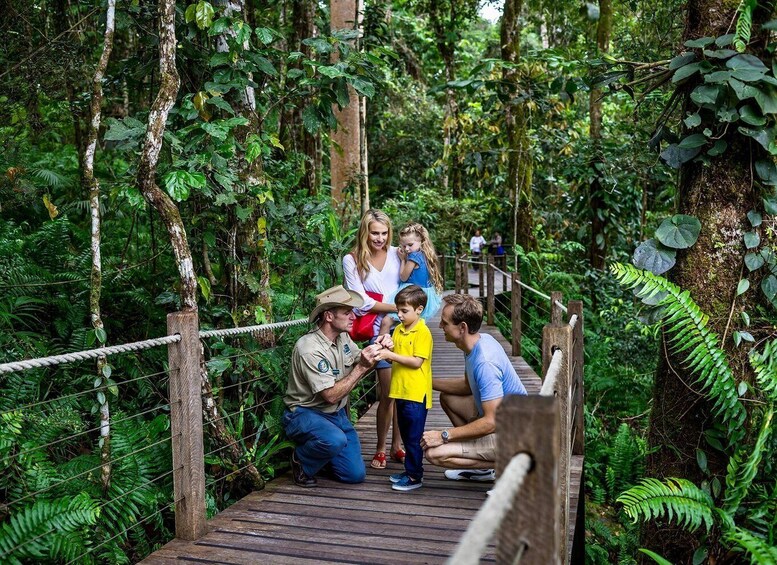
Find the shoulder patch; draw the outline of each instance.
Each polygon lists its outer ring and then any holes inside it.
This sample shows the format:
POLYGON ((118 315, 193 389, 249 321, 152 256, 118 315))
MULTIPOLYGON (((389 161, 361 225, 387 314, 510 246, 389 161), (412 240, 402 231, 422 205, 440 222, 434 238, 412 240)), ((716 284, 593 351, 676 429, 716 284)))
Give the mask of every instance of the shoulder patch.
POLYGON ((343 347, 343 350, 345 354, 349 354, 351 351, 349 344, 345 343, 343 347))
POLYGON ((329 362, 325 359, 321 359, 323 360, 320 360, 317 366, 319 372, 321 373, 325 373, 329 371, 330 367, 329 362))

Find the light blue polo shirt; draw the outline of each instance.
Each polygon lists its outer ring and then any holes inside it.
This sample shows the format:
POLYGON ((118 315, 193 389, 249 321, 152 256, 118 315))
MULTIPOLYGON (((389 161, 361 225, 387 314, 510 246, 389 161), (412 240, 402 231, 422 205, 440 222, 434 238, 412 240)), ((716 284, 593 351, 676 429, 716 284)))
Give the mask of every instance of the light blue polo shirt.
POLYGON ((501 345, 489 334, 480 334, 480 338, 471 352, 465 356, 465 372, 474 397, 476 407, 480 418, 484 415, 482 403, 509 395, 527 395, 525 388, 501 345))

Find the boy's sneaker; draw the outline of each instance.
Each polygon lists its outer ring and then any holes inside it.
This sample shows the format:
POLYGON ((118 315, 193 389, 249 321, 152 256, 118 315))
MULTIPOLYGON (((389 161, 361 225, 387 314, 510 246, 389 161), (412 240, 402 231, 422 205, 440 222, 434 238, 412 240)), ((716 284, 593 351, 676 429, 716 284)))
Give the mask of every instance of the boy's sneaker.
POLYGON ((410 476, 406 475, 397 482, 391 485, 393 490, 402 491, 409 491, 421 488, 423 484, 422 480, 414 481, 410 476))
POLYGON ((465 469, 461 470, 446 470, 444 474, 447 479, 452 480, 465 480, 481 482, 493 482, 496 478, 494 469, 465 469))
POLYGON ((398 473, 390 475, 389 478, 390 482, 395 484, 400 482, 403 478, 407 476, 407 472, 400 472, 402 473, 398 473))

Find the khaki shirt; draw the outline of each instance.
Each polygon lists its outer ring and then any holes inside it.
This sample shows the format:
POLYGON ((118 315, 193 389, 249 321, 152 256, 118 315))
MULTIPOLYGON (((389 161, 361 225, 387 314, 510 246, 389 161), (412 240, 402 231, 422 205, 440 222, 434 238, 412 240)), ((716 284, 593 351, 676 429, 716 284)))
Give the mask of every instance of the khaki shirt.
POLYGON ((360 350, 345 331, 339 335, 334 343, 325 336, 318 328, 299 338, 292 352, 291 368, 284 402, 292 411, 299 406, 316 409, 325 413, 333 413, 344 407, 348 399, 348 394, 336 404, 328 404, 318 393, 334 386, 336 382, 348 376, 360 359, 360 350))

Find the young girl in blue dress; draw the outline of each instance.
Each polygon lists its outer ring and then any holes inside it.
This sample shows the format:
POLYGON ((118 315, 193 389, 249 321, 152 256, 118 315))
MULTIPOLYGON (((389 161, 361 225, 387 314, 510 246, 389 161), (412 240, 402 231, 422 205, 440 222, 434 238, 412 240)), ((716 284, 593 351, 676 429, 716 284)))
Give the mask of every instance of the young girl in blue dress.
MULTIPOLYGON (((403 288, 412 285, 419 285, 427 295, 427 304, 421 315, 424 320, 428 320, 436 314, 441 305, 442 279, 438 266, 436 253, 427 230, 420 223, 408 223, 399 233, 399 246, 397 252, 401 262, 400 271, 400 284, 397 292, 403 288)), ((384 317, 380 333, 389 333, 392 325, 397 322, 396 314, 384 317)), ((393 296, 387 301, 393 303, 393 296)))

